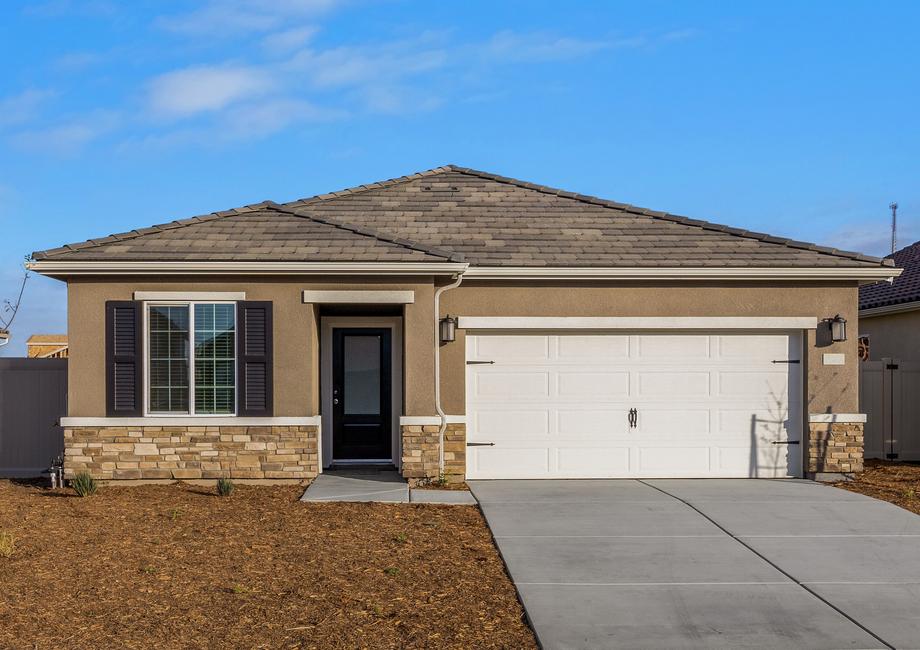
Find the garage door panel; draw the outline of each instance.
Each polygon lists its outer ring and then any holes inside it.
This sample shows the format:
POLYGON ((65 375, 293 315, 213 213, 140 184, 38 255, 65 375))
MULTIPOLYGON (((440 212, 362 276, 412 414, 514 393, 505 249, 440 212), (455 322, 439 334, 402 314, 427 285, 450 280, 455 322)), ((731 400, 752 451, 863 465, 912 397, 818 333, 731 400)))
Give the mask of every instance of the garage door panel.
POLYGON ((705 475, 710 474, 710 447, 688 446, 639 446, 638 451, 638 472, 645 476, 668 476, 705 475))
POLYGON ((716 428, 715 433, 724 436, 733 436, 738 437, 746 431, 758 436, 766 436, 773 440, 784 438, 789 433, 801 429, 795 422, 790 419, 788 408, 782 413, 768 410, 736 409, 720 409, 715 413, 716 428))
POLYGON ((629 447, 624 446, 615 448, 593 447, 561 447, 557 449, 556 455, 557 461, 556 474, 561 477, 571 478, 582 477, 605 477, 621 475, 629 472, 629 447))
POLYGON ((717 373, 718 396, 727 397, 742 397, 758 399, 762 402, 786 403, 788 396, 788 370, 731 371, 721 371, 717 373))
POLYGON ((678 358, 683 360, 694 359, 707 359, 710 355, 710 336, 678 334, 674 335, 652 334, 636 336, 637 343, 638 359, 673 359, 678 358))
POLYGON ((707 409, 646 408, 639 409, 638 420, 643 434, 659 434, 675 436, 681 438, 693 435, 705 435, 710 433, 711 412, 707 409))
POLYGON ((550 452, 548 448, 503 447, 492 447, 480 448, 472 447, 470 453, 469 458, 478 478, 530 478, 548 475, 550 470, 549 463, 549 456, 550 452))
POLYGON ((522 438, 541 436, 548 436, 550 432, 550 412, 545 409, 536 408, 522 409, 480 410, 474 415, 475 430, 478 440, 488 441, 493 437, 500 435, 505 437, 522 438))
POLYGON ((788 359, 790 351, 790 337, 771 335, 732 334, 716 336, 717 342, 718 357, 723 360, 737 360, 745 363, 758 362, 770 363, 774 360, 788 359))
POLYGON ((469 448, 468 477, 472 478, 695 477, 800 476, 802 445, 785 445, 802 439, 801 364, 772 364, 773 360, 798 359, 802 345, 800 334, 637 333, 595 334, 557 332, 534 335, 467 334, 467 359, 493 360, 495 365, 467 365, 468 439, 472 442, 492 442, 495 446, 469 448), (629 426, 629 409, 637 409, 636 426, 629 426))
POLYGON ((550 337, 539 335, 493 335, 475 337, 474 356, 469 358, 484 360, 492 360, 497 362, 518 361, 525 360, 529 363, 549 359, 550 345, 550 337))
POLYGON ((490 400, 504 400, 510 398, 545 398, 549 396, 550 377, 548 372, 533 372, 521 371, 513 372, 495 371, 476 374, 473 384, 474 396, 490 400))
POLYGON ((671 371, 638 372, 638 396, 645 398, 656 398, 664 400, 678 398, 695 398, 708 396, 710 392, 710 376, 709 372, 671 371))
POLYGON ((610 360, 625 359, 629 357, 629 337, 625 336, 594 334, 596 335, 562 335, 555 338, 557 342, 557 357, 560 362, 566 363, 574 361, 593 363, 603 363, 610 360))
POLYGON ((560 410, 556 410, 556 435, 560 438, 577 438, 602 439, 606 436, 626 435, 628 426, 627 409, 597 409, 588 405, 583 408, 560 410))
POLYGON ((597 397, 607 400, 629 397, 629 372, 588 372, 573 370, 557 372, 558 394, 561 397, 575 396, 580 398, 597 397))

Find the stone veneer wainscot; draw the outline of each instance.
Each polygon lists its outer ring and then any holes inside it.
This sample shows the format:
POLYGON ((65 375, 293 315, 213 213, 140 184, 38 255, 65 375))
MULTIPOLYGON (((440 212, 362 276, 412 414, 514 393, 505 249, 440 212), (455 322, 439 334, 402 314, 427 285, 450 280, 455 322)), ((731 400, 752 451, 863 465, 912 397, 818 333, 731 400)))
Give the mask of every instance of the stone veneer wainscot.
POLYGON ((819 422, 811 421, 809 425, 809 434, 806 472, 810 475, 856 473, 863 470, 864 447, 864 424, 860 422, 819 422))
MULTIPOLYGON (((401 425, 402 447, 402 474, 412 485, 423 484, 440 478, 439 463, 439 424, 427 425, 401 425)), ((444 479, 449 483, 460 483, 464 481, 466 468, 466 428, 464 423, 449 423, 445 432, 444 479)))
POLYGON ((250 479, 304 479, 316 477, 318 470, 318 427, 314 425, 280 426, 204 426, 168 426, 68 427, 64 429, 65 457, 64 468, 65 476, 71 478, 81 471, 88 471, 96 479, 208 479, 227 478, 250 479))

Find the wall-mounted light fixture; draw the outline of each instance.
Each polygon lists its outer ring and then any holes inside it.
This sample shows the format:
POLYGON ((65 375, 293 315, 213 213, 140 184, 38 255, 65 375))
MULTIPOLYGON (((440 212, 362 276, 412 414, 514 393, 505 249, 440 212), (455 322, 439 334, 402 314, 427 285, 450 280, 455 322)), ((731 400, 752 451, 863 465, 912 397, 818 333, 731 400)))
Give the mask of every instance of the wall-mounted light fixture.
POLYGON ((825 320, 829 327, 831 335, 831 340, 834 342, 841 342, 847 340, 846 329, 847 320, 838 314, 835 317, 826 319, 825 320))
POLYGON ((440 330, 440 340, 442 343, 446 343, 455 341, 456 333, 457 319, 449 315, 439 320, 440 330))

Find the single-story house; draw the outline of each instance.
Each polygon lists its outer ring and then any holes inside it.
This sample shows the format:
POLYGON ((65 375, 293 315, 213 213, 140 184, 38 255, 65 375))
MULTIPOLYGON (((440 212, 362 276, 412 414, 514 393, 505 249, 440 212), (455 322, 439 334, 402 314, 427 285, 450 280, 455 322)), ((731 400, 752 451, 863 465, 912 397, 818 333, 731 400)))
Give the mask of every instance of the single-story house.
POLYGON ((856 329, 859 285, 899 275, 891 261, 635 207, 456 166, 445 167, 282 204, 268 201, 33 253, 32 270, 68 283, 69 395, 65 427, 67 475, 86 470, 101 479, 308 478, 332 466, 354 463, 392 464, 411 480, 576 477, 786 477, 854 471, 862 466, 863 417, 858 413, 856 329))

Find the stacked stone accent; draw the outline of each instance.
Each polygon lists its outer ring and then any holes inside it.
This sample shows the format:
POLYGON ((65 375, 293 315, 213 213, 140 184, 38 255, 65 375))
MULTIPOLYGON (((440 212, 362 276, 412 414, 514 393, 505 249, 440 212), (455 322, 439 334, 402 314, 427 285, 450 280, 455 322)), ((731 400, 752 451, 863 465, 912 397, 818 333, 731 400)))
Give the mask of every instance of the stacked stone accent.
POLYGON ((79 472, 88 471, 96 479, 208 479, 227 478, 250 479, 303 479, 316 477, 318 470, 318 427, 314 425, 294 426, 222 426, 197 426, 77 427, 64 429, 65 456, 64 469, 65 477, 71 478, 79 472))
MULTIPOLYGON (((412 486, 440 479, 439 464, 439 425, 401 425, 402 445, 402 473, 412 486)), ((466 457, 466 426, 461 423, 450 423, 445 432, 445 457, 444 478, 448 483, 459 483, 465 481, 466 457)))
POLYGON ((864 451, 864 424, 856 422, 812 422, 809 426, 809 436, 807 461, 808 465, 807 472, 811 474, 836 473, 852 473, 862 471, 864 451))

